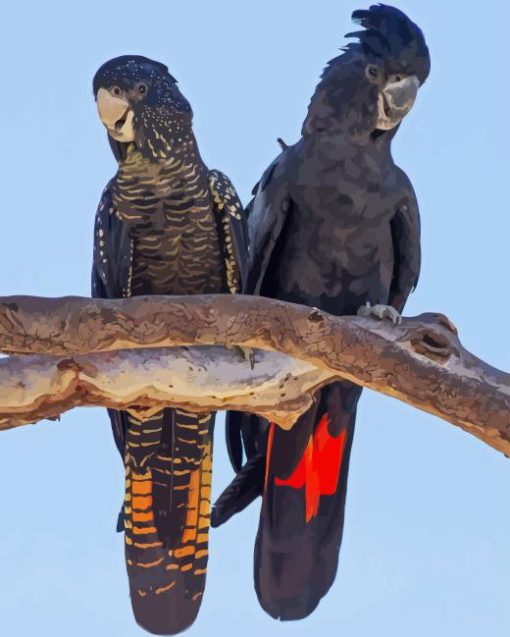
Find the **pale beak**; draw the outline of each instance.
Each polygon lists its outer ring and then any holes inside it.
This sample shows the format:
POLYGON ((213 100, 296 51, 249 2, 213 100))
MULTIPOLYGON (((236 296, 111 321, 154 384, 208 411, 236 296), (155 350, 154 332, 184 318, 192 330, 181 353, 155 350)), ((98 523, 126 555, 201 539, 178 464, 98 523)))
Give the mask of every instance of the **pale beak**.
POLYGON ((410 111, 415 102, 420 84, 419 79, 414 75, 386 84, 379 95, 378 102, 378 115, 377 128, 383 130, 389 130, 397 126, 410 111))
POLYGON ((127 100, 122 97, 113 95, 106 89, 100 88, 96 96, 98 112, 101 120, 107 129, 111 137, 118 141, 125 142, 129 142, 134 141, 135 137, 134 127, 133 123, 134 115, 127 100))

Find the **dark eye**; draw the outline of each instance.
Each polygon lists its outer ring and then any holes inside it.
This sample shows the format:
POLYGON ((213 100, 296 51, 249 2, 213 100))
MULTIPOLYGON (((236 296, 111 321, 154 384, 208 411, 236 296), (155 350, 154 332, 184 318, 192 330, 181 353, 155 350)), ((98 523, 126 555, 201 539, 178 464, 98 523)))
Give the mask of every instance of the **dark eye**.
POLYGON ((117 96, 120 96, 122 92, 120 88, 121 87, 115 86, 111 88, 112 95, 113 94, 117 96))
POLYGON ((377 80, 379 76, 379 68, 375 65, 369 64, 366 68, 366 76, 367 76, 369 80, 377 80))
POLYGON ((139 94, 143 95, 146 94, 147 90, 147 86, 145 84, 141 83, 140 85, 139 83, 138 90, 139 94))

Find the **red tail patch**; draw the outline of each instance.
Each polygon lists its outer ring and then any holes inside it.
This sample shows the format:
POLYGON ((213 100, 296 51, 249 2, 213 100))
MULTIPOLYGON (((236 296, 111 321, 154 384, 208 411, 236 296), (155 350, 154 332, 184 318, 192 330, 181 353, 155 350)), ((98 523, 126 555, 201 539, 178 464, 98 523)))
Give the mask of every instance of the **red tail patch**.
MULTIPOLYGON (((304 452, 294 472, 286 479, 274 478, 275 486, 285 486, 297 489, 305 488, 306 512, 306 521, 308 522, 315 517, 318 513, 321 496, 329 496, 334 495, 337 489, 346 441, 346 429, 337 437, 330 436, 328 429, 329 418, 326 413, 322 418, 313 436, 310 437, 304 452)), ((272 446, 274 437, 274 423, 272 423, 268 442, 267 465, 269 469, 272 446)), ((266 476, 266 486, 269 475, 267 471, 266 476)))

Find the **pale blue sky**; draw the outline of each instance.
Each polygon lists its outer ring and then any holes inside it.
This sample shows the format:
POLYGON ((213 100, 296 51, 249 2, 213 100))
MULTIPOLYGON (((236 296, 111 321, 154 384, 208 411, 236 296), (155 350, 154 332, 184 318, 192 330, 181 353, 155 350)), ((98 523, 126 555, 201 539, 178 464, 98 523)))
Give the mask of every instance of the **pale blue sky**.
MULTIPOLYGON (((88 295, 94 213, 100 193, 116 168, 91 95, 91 79, 97 67, 108 58, 125 53, 143 54, 167 63, 195 110, 195 132, 206 162, 229 173, 246 203, 250 189, 277 151, 276 137, 295 141, 320 71, 343 43, 342 35, 352 29, 349 13, 370 3, 335 0, 259 0, 249 3, 230 0, 63 2, 11 2, 2 9, 2 205, 1 294, 88 295)), ((323 633, 353 637, 506 636, 510 587, 510 461, 452 426, 394 400, 367 391, 362 398, 352 459, 345 534, 337 583, 310 619, 297 623, 279 624, 260 611, 252 585, 252 553, 259 506, 254 506, 212 535, 208 587, 201 614, 187 635, 297 636, 323 633)), ((510 6, 507 0, 430 2, 402 0, 397 4, 423 27, 432 53, 432 73, 397 137, 393 154, 415 184, 422 212, 424 257, 421 281, 405 313, 438 310, 448 314, 458 327, 465 346, 500 369, 510 369, 508 272, 509 210, 509 42, 510 6)), ((131 617, 121 535, 113 532, 123 489, 123 473, 104 410, 82 409, 66 414, 62 420, 0 434, 0 634, 16 637, 50 634, 54 637, 135 637, 143 634, 131 617)), ((214 488, 217 494, 232 476, 223 446, 223 419, 217 428, 214 488)))

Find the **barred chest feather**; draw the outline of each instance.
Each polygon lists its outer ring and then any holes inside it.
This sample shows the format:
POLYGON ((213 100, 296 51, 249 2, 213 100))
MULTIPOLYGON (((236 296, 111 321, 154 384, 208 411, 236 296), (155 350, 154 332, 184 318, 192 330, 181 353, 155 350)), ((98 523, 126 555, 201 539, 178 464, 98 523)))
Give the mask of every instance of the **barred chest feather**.
POLYGON ((185 146, 173 157, 155 162, 150 162, 132 145, 128 150, 127 157, 120 165, 113 191, 114 207, 119 218, 128 225, 133 245, 132 274, 132 293, 136 295, 145 294, 193 294, 221 292, 223 287, 223 266, 212 198, 208 188, 207 169, 192 147, 185 146))

